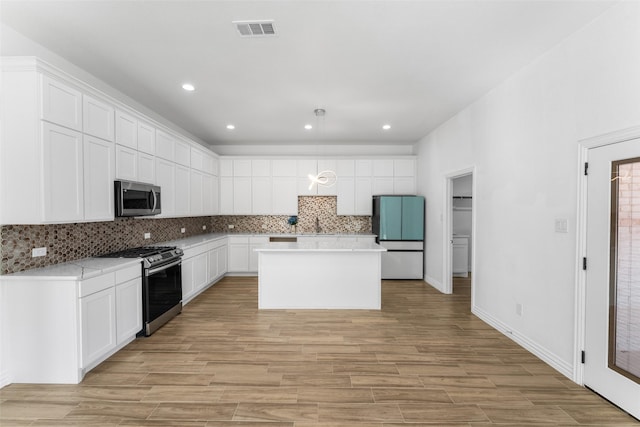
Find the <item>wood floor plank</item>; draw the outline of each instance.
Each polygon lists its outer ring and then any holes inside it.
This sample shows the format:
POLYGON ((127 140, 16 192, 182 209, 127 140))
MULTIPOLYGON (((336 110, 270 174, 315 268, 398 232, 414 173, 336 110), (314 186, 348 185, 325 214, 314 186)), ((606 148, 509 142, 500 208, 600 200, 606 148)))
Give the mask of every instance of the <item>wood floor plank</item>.
POLYGON ((455 281, 453 295, 444 295, 420 281, 382 281, 382 310, 257 310, 257 281, 255 277, 225 278, 186 305, 182 313, 151 336, 137 339, 87 374, 80 385, 13 384, 0 390, 0 426, 240 427, 336 427, 461 426, 586 425, 614 426, 638 425, 636 421, 595 394, 579 386, 470 313, 470 287, 455 281))

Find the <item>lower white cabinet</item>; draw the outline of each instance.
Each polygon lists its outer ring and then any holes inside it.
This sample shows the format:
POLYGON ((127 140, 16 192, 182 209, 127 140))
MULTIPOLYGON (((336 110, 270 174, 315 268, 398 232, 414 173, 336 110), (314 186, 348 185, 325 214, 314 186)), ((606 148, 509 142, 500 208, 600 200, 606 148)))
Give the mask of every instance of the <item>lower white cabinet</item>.
POLYGON ((140 279, 136 278, 120 284, 116 285, 115 291, 116 303, 116 344, 120 344, 126 341, 131 337, 136 335, 142 328, 143 324, 142 320, 143 316, 142 309, 142 288, 140 279))
POLYGON ((228 236, 228 271, 233 273, 238 272, 249 272, 249 238, 246 236, 228 236))
POLYGON ((109 353, 116 345, 116 313, 115 290, 113 286, 109 288, 82 298, 80 304, 81 327, 82 333, 82 356, 81 365, 84 367, 92 365, 104 355, 109 353))
POLYGON ((5 350, 2 369, 8 371, 11 383, 59 383, 78 384, 87 372, 133 340, 142 327, 141 275, 142 269, 140 263, 134 263, 122 268, 87 279, 70 280, 67 276, 45 278, 26 275, 14 278, 0 278, 3 297, 1 301, 0 312, 2 324, 11 326, 2 337, 2 347, 5 350))
POLYGON ((182 302, 185 305, 210 285, 214 283, 226 273, 227 247, 226 238, 217 240, 185 249, 182 264, 182 289, 183 293, 182 302))
POLYGON ((468 277, 469 270, 468 241, 468 237, 454 236, 452 239, 452 272, 454 276, 461 277, 468 277))

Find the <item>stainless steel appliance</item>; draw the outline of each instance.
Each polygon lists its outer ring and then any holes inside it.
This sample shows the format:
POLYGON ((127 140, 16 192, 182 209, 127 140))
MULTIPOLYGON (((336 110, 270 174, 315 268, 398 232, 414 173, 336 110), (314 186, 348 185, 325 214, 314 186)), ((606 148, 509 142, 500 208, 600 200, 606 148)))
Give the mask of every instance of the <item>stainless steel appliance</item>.
POLYGON ((149 336, 167 322, 182 311, 182 291, 181 266, 183 250, 172 246, 150 246, 128 249, 110 254, 102 255, 102 257, 119 258, 142 258, 142 270, 143 329, 138 335, 149 336))
POLYGON ((424 275, 424 219, 425 199, 421 196, 373 196, 373 214, 372 223, 373 233, 377 235, 376 242, 388 250, 382 254, 381 267, 382 279, 422 279, 424 275))
POLYGON ((127 181, 114 181, 115 197, 115 215, 118 217, 141 216, 157 215, 161 213, 161 187, 150 184, 127 181))

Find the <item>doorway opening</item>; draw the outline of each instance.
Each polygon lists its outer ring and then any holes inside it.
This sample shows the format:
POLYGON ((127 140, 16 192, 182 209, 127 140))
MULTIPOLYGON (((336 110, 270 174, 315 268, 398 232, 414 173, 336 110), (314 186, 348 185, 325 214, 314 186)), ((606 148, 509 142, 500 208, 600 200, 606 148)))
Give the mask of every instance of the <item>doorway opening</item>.
POLYGON ((475 192, 474 172, 472 168, 455 172, 446 176, 445 205, 445 211, 443 228, 444 232, 445 263, 444 268, 444 291, 449 294, 453 293, 470 296, 473 306, 473 294, 472 290, 474 263, 474 228, 475 218, 473 197, 475 192))

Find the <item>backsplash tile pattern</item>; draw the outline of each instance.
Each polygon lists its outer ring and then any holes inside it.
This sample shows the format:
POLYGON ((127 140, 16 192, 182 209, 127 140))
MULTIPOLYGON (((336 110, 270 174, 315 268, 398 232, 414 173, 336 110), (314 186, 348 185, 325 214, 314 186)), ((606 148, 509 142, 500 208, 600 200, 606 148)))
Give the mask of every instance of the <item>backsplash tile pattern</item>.
POLYGON ((40 225, 5 225, 0 228, 1 242, 0 252, 2 264, 0 274, 6 274, 99 255, 124 249, 212 232, 211 217, 193 217, 191 218, 147 219, 117 218, 113 221, 84 223, 40 225), (31 249, 39 247, 47 247, 47 256, 31 258, 31 249), (144 233, 151 233, 151 239, 144 239, 144 233), (202 231, 202 225, 206 225, 207 229, 202 231), (181 228, 185 228, 185 233, 181 233, 181 228))
MULTIPOLYGON (((317 217, 321 233, 370 233, 372 229, 371 216, 337 216, 337 201, 336 196, 298 196, 298 223, 296 227, 296 233, 316 233, 316 219, 317 217)), ((213 217, 213 230, 217 232, 250 233, 293 233, 287 221, 289 216, 232 216, 219 216, 213 217), (233 225, 232 230, 227 226, 233 225)))
MULTIPOLYGON (((99 255, 128 248, 147 245, 211 232, 262 233, 292 233, 291 228, 287 222, 288 216, 216 216, 212 217, 172 218, 165 219, 155 218, 138 219, 130 218, 117 218, 113 221, 85 223, 38 225, 7 225, 0 227, 0 257, 1 261, 0 274, 8 274, 21 271, 99 255), (31 249, 39 247, 47 247, 47 256, 31 258, 31 249), (151 233, 151 239, 144 239, 144 233, 151 233), (234 224, 233 230, 228 228, 228 224, 234 224), (181 228, 186 228, 185 233, 181 233, 181 228), (206 230, 202 230, 202 225, 206 225, 206 230)), ((336 211, 337 201, 335 196, 300 196, 299 201, 297 233, 316 233, 316 217, 322 233, 371 233, 371 216, 337 216, 336 211)))

